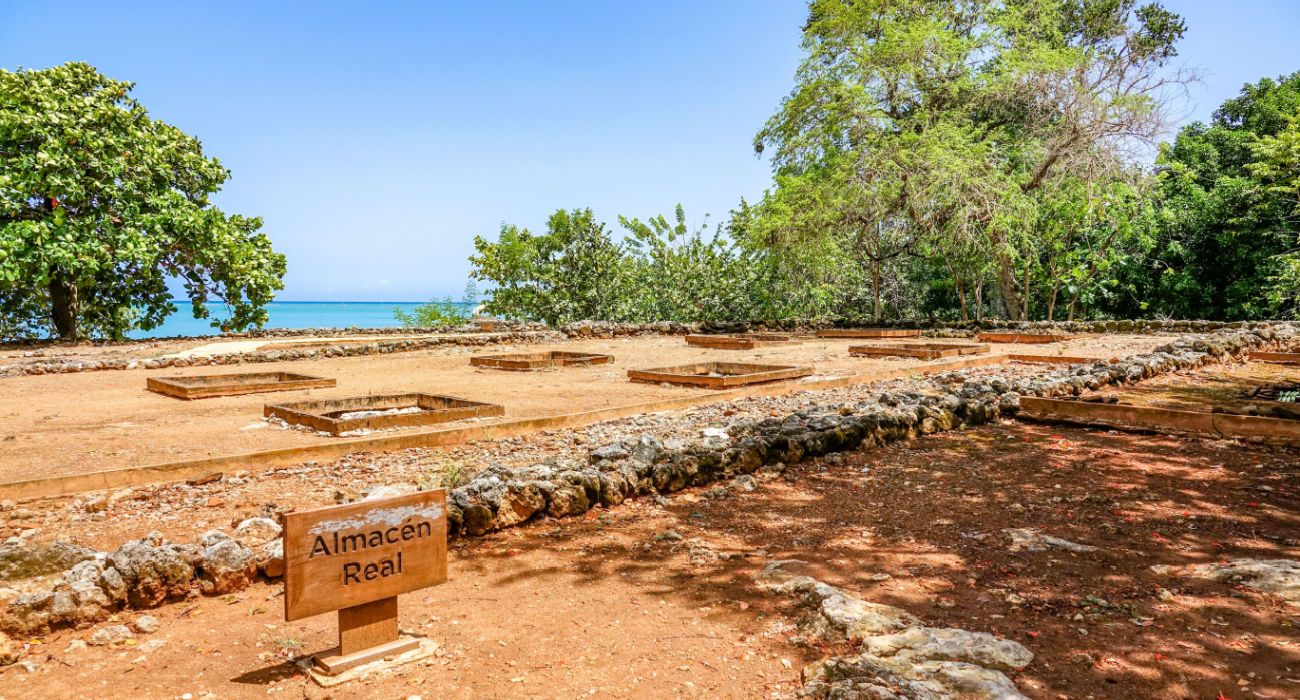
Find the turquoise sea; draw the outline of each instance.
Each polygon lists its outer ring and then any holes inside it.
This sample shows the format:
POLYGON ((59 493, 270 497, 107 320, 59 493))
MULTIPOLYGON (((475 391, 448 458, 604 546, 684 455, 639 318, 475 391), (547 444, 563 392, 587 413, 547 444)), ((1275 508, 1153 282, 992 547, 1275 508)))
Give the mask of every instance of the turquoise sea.
MULTIPOLYGON (((344 328, 351 327, 366 328, 395 327, 400 325, 394 317, 394 309, 411 310, 425 302, 271 302, 267 307, 270 319, 265 328, 344 328)), ((162 326, 151 331, 137 331, 128 335, 135 338, 216 335, 220 332, 209 325, 211 320, 193 318, 188 301, 174 301, 177 311, 169 316, 162 326)), ((228 318, 229 314, 222 303, 213 303, 208 306, 214 319, 228 318)))

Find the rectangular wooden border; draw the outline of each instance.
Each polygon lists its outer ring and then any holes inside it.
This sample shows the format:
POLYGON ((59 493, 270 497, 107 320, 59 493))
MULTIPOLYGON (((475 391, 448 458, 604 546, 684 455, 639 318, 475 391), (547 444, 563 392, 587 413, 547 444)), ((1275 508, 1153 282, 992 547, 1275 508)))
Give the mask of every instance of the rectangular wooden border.
POLYGON ((534 371, 554 368, 598 365, 610 363, 615 359, 612 355, 563 351, 545 351, 543 352, 477 356, 469 358, 471 366, 494 369, 517 371, 534 371))
POLYGON ((333 435, 361 430, 376 430, 404 428, 457 421, 472 418, 501 416, 505 409, 499 405, 473 401, 456 397, 419 393, 376 395, 268 405, 264 406, 264 415, 333 435), (418 406, 422 411, 415 413, 349 418, 334 418, 326 414, 349 411, 383 410, 418 406))
POLYGON ((236 373, 220 375, 179 375, 166 377, 146 378, 147 391, 187 400, 258 393, 335 387, 337 383, 335 379, 279 371, 269 372, 236 373), (266 377, 264 382, 212 382, 199 386, 194 385, 194 380, 209 380, 232 379, 238 377, 266 377))
POLYGON ((1169 409, 1152 407, 1028 397, 1021 397, 1019 416, 1033 420, 1082 424, 1127 430, 1144 430, 1161 433, 1205 435, 1231 438, 1277 445, 1300 446, 1300 421, 1263 417, 1169 409))
POLYGON ((759 347, 782 346, 794 345, 800 342, 787 335, 754 333, 750 334, 716 335, 696 334, 683 336, 688 345, 713 349, 748 350, 759 347))
POLYGON ((1248 356, 1251 361, 1279 364, 1294 365, 1300 365, 1300 353, 1262 352, 1250 352, 1248 356))
POLYGON ((1086 336, 1075 334, 1054 334, 1032 333, 998 332, 981 332, 978 339, 985 342, 1000 343, 1029 344, 1042 344, 1067 341, 1086 336))
POLYGON ((0 499, 24 500, 60 496, 139 485, 183 480, 215 473, 233 473, 243 470, 263 470, 297 465, 307 461, 328 461, 353 453, 392 451, 410 448, 433 448, 526 435, 545 430, 580 427, 638 415, 697 407, 754 396, 778 396, 805 391, 818 391, 961 369, 992 366, 1005 361, 1005 356, 990 355, 941 361, 929 364, 886 368, 870 372, 803 383, 767 384, 551 416, 517 419, 484 424, 340 439, 316 444, 52 476, 0 483, 0 499))
POLYGON ((863 329, 824 329, 816 331, 816 336, 820 338, 885 338, 908 337, 921 337, 924 331, 918 329, 869 328, 863 329))
POLYGON ((990 347, 986 344, 926 343, 905 345, 849 346, 848 353, 853 356, 878 357, 909 357, 929 360, 966 355, 989 353, 990 347))
POLYGON ((1094 364, 1099 362, 1107 364, 1113 364, 1117 362, 1117 358, 1095 358, 1076 356, 1062 356, 1019 354, 1010 354, 1005 357, 1011 360, 1030 363, 1051 364, 1094 364))
POLYGON ((643 370, 628 370, 629 380, 647 383, 664 383, 713 389, 726 389, 755 384, 799 378, 811 375, 814 370, 810 367, 722 362, 704 362, 687 365, 643 370), (705 373, 718 373, 723 376, 701 376, 705 373), (723 370, 739 372, 735 374, 727 374, 723 370))

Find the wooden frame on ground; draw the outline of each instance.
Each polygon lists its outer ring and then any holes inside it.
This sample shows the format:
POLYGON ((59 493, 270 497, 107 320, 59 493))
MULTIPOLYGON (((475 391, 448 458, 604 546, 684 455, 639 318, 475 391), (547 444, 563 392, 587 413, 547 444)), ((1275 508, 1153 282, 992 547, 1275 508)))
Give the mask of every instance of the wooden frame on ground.
POLYGON ((279 404, 269 404, 264 407, 264 415, 335 436, 355 431, 405 428, 457 421, 471 418, 504 416, 504 408, 499 405, 473 401, 456 397, 419 393, 407 393, 279 404))
POLYGON ((471 366, 495 369, 519 371, 533 371, 563 367, 574 367, 606 364, 614 361, 614 356, 610 355, 564 351, 545 351, 541 352, 505 354, 470 357, 471 366))
POLYGON ((175 376, 146 379, 146 389, 152 392, 187 400, 258 393, 335 387, 337 380, 287 372, 259 372, 213 375, 175 376))
POLYGON ((715 389, 724 389, 754 384, 806 377, 813 373, 813 368, 809 367, 720 362, 706 362, 694 364, 642 370, 628 370, 629 380, 650 383, 664 383, 715 389))
POLYGON ((794 345, 800 342, 787 335, 779 334, 753 333, 739 334, 712 335, 700 334, 688 335, 684 337, 686 343, 693 346, 714 349, 748 350, 760 347, 794 345))
POLYGON ((848 353, 853 356, 876 357, 907 357, 931 360, 966 355, 983 354, 988 353, 990 348, 987 344, 929 343, 916 343, 910 344, 867 346, 849 346, 848 353))
POLYGON ((873 328, 864 328, 862 329, 824 329, 816 331, 816 336, 820 338, 885 338, 908 337, 920 337, 924 332, 919 329, 873 328))

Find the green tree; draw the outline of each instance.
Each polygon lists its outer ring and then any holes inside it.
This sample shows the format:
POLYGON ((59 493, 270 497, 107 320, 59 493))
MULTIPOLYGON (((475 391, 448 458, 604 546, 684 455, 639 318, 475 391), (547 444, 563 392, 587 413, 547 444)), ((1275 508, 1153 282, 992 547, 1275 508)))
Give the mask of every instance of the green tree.
POLYGON ((1279 227, 1278 237, 1283 250, 1276 256, 1277 272, 1271 280, 1267 292, 1269 300, 1280 312, 1294 317, 1300 314, 1300 236, 1297 231, 1297 223, 1300 219, 1300 109, 1287 118, 1286 126, 1275 134, 1262 137, 1251 147, 1255 160, 1249 167, 1251 173, 1263 182, 1272 193, 1289 198, 1295 207, 1279 227))
POLYGON ((167 285, 169 278, 181 281, 196 318, 210 318, 207 302, 214 299, 227 303, 231 317, 212 321, 223 329, 240 329, 267 321, 265 306, 281 286, 286 263, 260 231, 262 219, 222 213, 209 199, 231 175, 216 159, 205 156, 198 140, 151 116, 130 94, 132 83, 109 79, 82 62, 40 70, 0 71, 0 312, 19 315, 6 323, 53 330, 63 339, 91 335, 119 337, 129 330, 155 328, 174 310, 167 285))
POLYGON ((479 298, 477 287, 471 279, 466 284, 461 299, 458 303, 449 295, 429 301, 416 307, 409 312, 399 308, 394 308, 394 317, 402 325, 409 328, 435 328, 461 325, 469 321, 479 298))
POLYGON ((1296 194, 1287 187, 1286 142, 1300 108, 1300 72, 1244 86, 1239 95, 1224 102, 1207 123, 1196 122, 1182 128, 1172 143, 1162 145, 1157 161, 1160 171, 1150 235, 1156 240, 1146 270, 1133 271, 1134 301, 1119 311, 1127 315, 1155 312, 1181 317, 1236 320, 1271 317, 1281 313, 1287 274, 1289 255, 1296 250, 1296 194), (1267 161, 1273 154, 1280 158, 1273 167, 1257 162, 1261 155, 1267 161))
POLYGON ((488 282, 491 286, 485 308, 487 312, 507 317, 546 321, 553 325, 584 319, 620 320, 625 312, 620 306, 627 302, 627 259, 622 244, 612 238, 605 224, 596 220, 590 209, 576 209, 571 211, 559 210, 549 218, 547 233, 538 235, 512 225, 503 224, 496 242, 475 236, 476 255, 471 256, 472 278, 488 282))
POLYGON ((1037 191, 1064 177, 1086 181, 1125 156, 1124 148, 1135 140, 1154 138, 1161 131, 1164 89, 1186 76, 1163 70, 1185 28, 1178 16, 1153 3, 1139 6, 1132 0, 1006 0, 997 4, 973 0, 812 0, 804 33, 806 56, 797 73, 794 89, 755 139, 756 150, 771 153, 778 174, 801 174, 846 157, 853 159, 846 186, 865 188, 874 201, 871 207, 888 227, 892 217, 904 217, 916 237, 941 249, 985 249, 992 257, 996 286, 1004 311, 1013 319, 1026 318, 1031 304, 1027 295, 1039 247, 1033 235, 1037 191), (985 246, 971 246, 974 237, 984 238, 985 246))

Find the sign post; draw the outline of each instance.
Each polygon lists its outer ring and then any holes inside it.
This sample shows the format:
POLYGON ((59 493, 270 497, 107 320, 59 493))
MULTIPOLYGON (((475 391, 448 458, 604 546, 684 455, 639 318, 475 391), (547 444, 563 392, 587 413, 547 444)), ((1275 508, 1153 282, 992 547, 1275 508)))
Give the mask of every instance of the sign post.
POLYGON ((290 621, 338 610, 339 646, 315 657, 316 664, 326 675, 336 675, 357 666, 418 647, 421 640, 398 633, 397 595, 446 582, 447 578, 446 490, 438 489, 384 499, 290 513, 284 516, 285 594, 285 620, 290 621))

